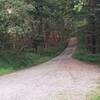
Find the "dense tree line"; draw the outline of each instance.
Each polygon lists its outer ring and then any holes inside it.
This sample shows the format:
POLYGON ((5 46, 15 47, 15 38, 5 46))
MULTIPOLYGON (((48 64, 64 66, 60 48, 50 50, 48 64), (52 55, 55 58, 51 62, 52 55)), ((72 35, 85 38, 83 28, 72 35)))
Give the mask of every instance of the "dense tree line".
MULTIPOLYGON (((85 39, 86 39, 84 44, 86 44, 85 46, 88 50, 89 51, 93 53, 100 52, 99 39, 98 37, 100 37, 99 30, 99 8, 99 2, 97 2, 98 0, 53 0, 0 0, 0 48, 16 48, 16 41, 20 40, 24 43, 23 41, 26 41, 28 36, 29 40, 28 42, 29 44, 33 42, 35 40, 40 39, 39 41, 42 42, 41 39, 45 42, 46 44, 47 40, 44 39, 47 38, 50 36, 51 32, 55 34, 55 33, 59 32, 60 33, 65 37, 65 35, 69 36, 69 33, 76 33, 73 31, 77 30, 76 32, 80 31, 80 27, 76 27, 75 22, 83 21, 86 24, 81 27, 81 32, 85 33, 84 34, 85 39)), ((24 46, 22 45, 21 45, 22 47, 24 46)))
POLYGON ((83 48, 86 48, 88 53, 93 53, 91 54, 100 53, 100 44, 99 46, 100 42, 100 13, 99 15, 100 11, 100 1, 98 0, 78 0, 78 4, 77 2, 75 6, 74 7, 75 12, 76 10, 76 15, 77 13, 79 17, 77 18, 85 20, 83 22, 85 21, 85 23, 81 28, 81 32, 80 30, 81 35, 79 36, 83 37, 80 39, 83 40, 84 43, 81 45, 85 47, 83 48))
POLYGON ((50 34, 50 32, 55 31, 56 31, 60 32, 64 34, 66 31, 67 30, 71 31, 71 23, 70 25, 71 19, 69 15, 71 6, 71 5, 68 4, 71 3, 69 0, 68 1, 64 0, 29 0, 0 0, 0 33, 1 37, 0 40, 1 48, 9 47, 13 48, 11 47, 15 48, 15 42, 17 39, 21 39, 22 37, 26 37, 30 35, 30 39, 38 38, 38 37, 42 36, 42 37, 50 34), (67 28, 66 25, 69 26, 70 29, 67 28))

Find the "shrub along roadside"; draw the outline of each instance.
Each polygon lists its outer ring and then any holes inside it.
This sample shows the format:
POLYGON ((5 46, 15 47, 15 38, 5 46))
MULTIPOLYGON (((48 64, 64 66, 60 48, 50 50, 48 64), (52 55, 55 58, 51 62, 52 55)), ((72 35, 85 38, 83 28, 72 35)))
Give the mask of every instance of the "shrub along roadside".
POLYGON ((52 47, 50 47, 46 49, 40 48, 37 53, 32 53, 32 51, 27 50, 19 54, 17 52, 13 50, 4 50, 0 51, 0 75, 8 74, 9 73, 19 70, 30 67, 34 65, 35 65, 46 62, 47 61, 58 55, 65 49, 65 45, 67 44, 64 43, 60 43, 59 45, 52 47))
POLYGON ((81 61, 84 61, 89 63, 100 64, 100 54, 91 54, 87 53, 86 49, 82 48, 77 48, 73 55, 73 58, 77 59, 81 61))

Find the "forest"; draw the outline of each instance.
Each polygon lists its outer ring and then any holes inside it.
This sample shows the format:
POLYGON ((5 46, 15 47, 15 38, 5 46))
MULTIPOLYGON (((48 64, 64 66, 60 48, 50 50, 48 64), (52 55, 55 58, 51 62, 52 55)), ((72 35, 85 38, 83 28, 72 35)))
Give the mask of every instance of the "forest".
POLYGON ((87 61, 87 62, 100 63, 100 25, 99 21, 100 17, 99 11, 100 9, 100 5, 98 0, 45 0, 0 0, 0 68, 1 70, 6 72, 8 70, 9 73, 9 68, 14 70, 22 68, 26 66, 28 66, 40 63, 50 59, 51 58, 57 55, 66 47, 67 47, 68 42, 71 37, 77 37, 78 41, 78 47, 74 55, 72 56, 80 60, 87 61))
MULTIPOLYGON (((84 63, 86 63, 100 65, 100 0, 0 0, 0 76, 3 75, 7 74, 20 70, 26 69, 46 62, 54 58, 59 55, 67 48, 69 43, 72 38, 75 38, 77 41, 77 47, 72 55, 72 58, 80 61, 84 63)), ((89 99, 92 100, 100 100, 100 88, 97 92, 96 96, 95 97, 92 93, 94 99, 89 99), (99 96, 97 95, 99 92, 99 96)))
POLYGON ((78 47, 74 55, 72 56, 80 60, 87 61, 87 62, 100 63, 100 33, 99 20, 100 16, 99 13, 100 5, 98 0, 67 0, 0 0, 0 69, 6 73, 7 70, 8 72, 12 69, 16 70, 24 67, 40 63, 48 60, 53 57, 57 55, 66 47, 67 47, 68 42, 71 37, 77 37, 78 41, 78 47))
POLYGON ((63 49, 67 46, 69 35, 72 31, 73 26, 72 25, 72 16, 70 15, 72 6, 72 2, 64 0, 60 1, 60 0, 56 1, 58 0, 24 0, 0 0, 0 57, 0 67, 1 71, 0 72, 1 74, 8 73, 14 70, 21 69, 25 67, 44 62, 49 60, 53 57, 61 53, 63 49))

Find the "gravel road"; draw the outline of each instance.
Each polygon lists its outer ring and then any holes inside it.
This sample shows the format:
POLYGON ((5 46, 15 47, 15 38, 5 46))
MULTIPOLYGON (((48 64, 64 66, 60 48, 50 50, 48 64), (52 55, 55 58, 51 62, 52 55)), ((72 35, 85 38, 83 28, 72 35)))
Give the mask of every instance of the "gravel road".
POLYGON ((100 76, 100 69, 98 66, 84 63, 74 59, 71 56, 74 51, 76 47, 76 44, 74 39, 73 38, 70 42, 68 47, 62 54, 55 58, 50 61, 43 64, 38 65, 28 69, 16 72, 13 73, 8 75, 2 76, 0 78, 0 100, 87 100, 85 94, 86 96, 86 93, 95 88, 98 84, 98 79, 100 76))

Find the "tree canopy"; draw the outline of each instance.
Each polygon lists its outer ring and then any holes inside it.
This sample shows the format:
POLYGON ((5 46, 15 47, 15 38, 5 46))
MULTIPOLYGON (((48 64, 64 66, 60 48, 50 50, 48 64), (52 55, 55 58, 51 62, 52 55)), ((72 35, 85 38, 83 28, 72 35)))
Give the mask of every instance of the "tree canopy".
POLYGON ((59 0, 0 0, 0 34, 2 38, 0 39, 1 43, 3 39, 7 40, 7 37, 9 41, 9 35, 13 37, 13 38, 27 35, 28 34, 35 37, 42 35, 46 34, 44 33, 48 33, 48 34, 52 31, 58 31, 64 34, 68 34, 73 32, 74 30, 75 32, 75 28, 78 29, 76 26, 75 22, 83 21, 82 23, 84 23, 83 19, 89 24, 89 21, 91 22, 89 15, 94 16, 95 16, 95 20, 99 19, 99 15, 97 9, 99 3, 93 0, 59 0), (88 21, 87 16, 89 19, 88 21), (5 37, 6 34, 6 38, 5 37))

